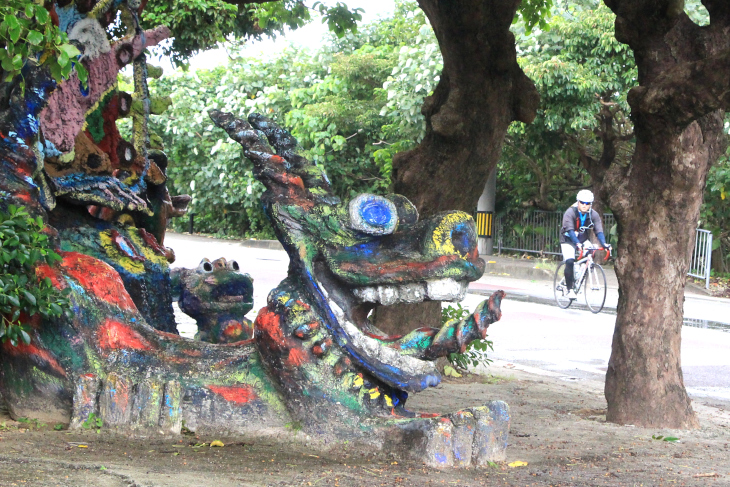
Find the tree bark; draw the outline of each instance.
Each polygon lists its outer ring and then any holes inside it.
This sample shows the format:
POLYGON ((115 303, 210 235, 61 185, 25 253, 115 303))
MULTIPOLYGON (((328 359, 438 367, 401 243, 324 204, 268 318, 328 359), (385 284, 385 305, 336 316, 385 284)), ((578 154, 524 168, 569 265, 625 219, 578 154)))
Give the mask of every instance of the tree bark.
POLYGON ((474 209, 489 175, 499 158, 504 137, 510 122, 517 120, 529 123, 534 119, 539 101, 538 91, 517 64, 514 35, 508 31, 520 0, 419 0, 419 4, 431 22, 442 53, 444 68, 435 92, 425 100, 422 112, 426 118, 426 134, 421 144, 413 150, 397 154, 393 162, 394 192, 405 195, 415 204, 421 214, 428 215, 440 211, 457 209, 470 212, 474 209))
POLYGON ((628 97, 636 136, 635 151, 629 165, 613 164, 602 173, 602 181, 618 224, 619 242, 616 272, 619 283, 618 313, 604 391, 608 402, 607 421, 647 427, 693 428, 699 425, 683 383, 680 354, 684 290, 706 178, 711 165, 724 151, 723 115, 728 103, 727 79, 730 74, 727 33, 729 28, 727 2, 703 0, 711 15, 711 26, 699 28, 670 0, 605 0, 606 5, 616 13, 616 38, 633 49, 639 72, 639 86, 631 90, 628 97))
MULTIPOLYGON (((495 167, 500 156, 503 140, 510 122, 517 120, 529 123, 534 119, 539 101, 538 91, 517 64, 514 35, 509 31, 519 0, 419 0, 419 4, 431 22, 443 56, 444 69, 434 93, 425 100, 422 111, 426 119, 426 134, 422 143, 413 150, 397 154, 393 162, 394 191, 409 198, 424 217, 446 209, 473 212, 491 171, 495 167)), ((408 320, 397 325, 403 333, 424 324, 408 320)), ((440 314, 432 310, 429 322, 440 323, 440 314)))

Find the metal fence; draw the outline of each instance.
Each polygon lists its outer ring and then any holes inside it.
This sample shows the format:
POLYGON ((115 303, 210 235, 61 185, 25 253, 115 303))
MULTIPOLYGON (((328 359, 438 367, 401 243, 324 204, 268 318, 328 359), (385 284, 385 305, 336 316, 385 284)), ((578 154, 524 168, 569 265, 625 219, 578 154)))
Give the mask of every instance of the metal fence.
MULTIPOLYGON (((494 219, 494 235, 496 235, 498 252, 505 250, 552 255, 562 255, 560 247, 560 234, 563 212, 557 211, 545 211, 513 210, 494 219)), ((708 288, 711 268, 712 236, 710 231, 699 229, 697 231, 695 246, 691 262, 689 276, 705 279, 708 288)), ((604 213, 602 217, 604 232, 609 243, 616 244, 610 240, 611 230, 616 224, 613 214, 604 213)))
POLYGON ((705 279, 706 283, 706 288, 709 288, 711 269, 712 237, 712 233, 707 230, 697 229, 695 244, 690 266, 689 275, 695 277, 705 279))
MULTIPOLYGON (((508 250, 553 255, 562 255, 560 247, 560 230, 562 223, 563 212, 557 211, 540 211, 514 210, 496 218, 495 231, 497 238, 498 251, 508 250)), ((602 218, 605 236, 609 238, 610 229, 616 224, 612 213, 603 213, 602 218)))

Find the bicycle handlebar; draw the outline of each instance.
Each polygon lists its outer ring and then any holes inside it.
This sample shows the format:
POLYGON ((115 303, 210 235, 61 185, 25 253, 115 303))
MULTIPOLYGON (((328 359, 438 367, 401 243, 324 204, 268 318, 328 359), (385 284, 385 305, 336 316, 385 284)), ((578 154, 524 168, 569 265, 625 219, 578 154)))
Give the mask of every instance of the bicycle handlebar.
POLYGON ((598 250, 604 250, 606 251, 606 255, 603 262, 605 262, 610 258, 611 254, 612 247, 602 248, 603 249, 596 248, 584 249, 582 246, 580 252, 578 259, 576 260, 581 260, 588 252, 592 252, 594 253, 598 250))

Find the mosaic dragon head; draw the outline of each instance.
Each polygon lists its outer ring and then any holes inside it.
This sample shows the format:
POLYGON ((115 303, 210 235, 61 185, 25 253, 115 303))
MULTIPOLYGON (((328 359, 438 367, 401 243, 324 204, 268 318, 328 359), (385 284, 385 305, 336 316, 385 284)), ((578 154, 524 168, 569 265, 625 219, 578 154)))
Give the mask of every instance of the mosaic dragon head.
POLYGON ((264 362, 286 394, 296 395, 302 421, 311 422, 322 410, 323 402, 345 414, 413 416, 404 406, 407 394, 439 384, 441 378, 433 361, 452 352, 462 352, 471 341, 485 337, 488 325, 499 319, 502 292, 496 293, 465 320, 452 322, 441 328, 420 327, 403 336, 387 336, 371 324, 367 316, 375 304, 416 303, 426 300, 458 301, 464 298, 468 283, 481 277, 486 263, 478 257, 475 223, 467 213, 451 211, 420 220, 414 205, 403 196, 362 194, 345 203, 334 196, 324 171, 295 152, 297 140, 270 120, 255 114, 244 120, 213 110, 210 118, 244 148, 244 155, 253 163, 255 176, 267 187, 261 201, 277 235, 290 257, 289 277, 270 293, 267 307, 260 311, 255 323, 255 336, 264 362))

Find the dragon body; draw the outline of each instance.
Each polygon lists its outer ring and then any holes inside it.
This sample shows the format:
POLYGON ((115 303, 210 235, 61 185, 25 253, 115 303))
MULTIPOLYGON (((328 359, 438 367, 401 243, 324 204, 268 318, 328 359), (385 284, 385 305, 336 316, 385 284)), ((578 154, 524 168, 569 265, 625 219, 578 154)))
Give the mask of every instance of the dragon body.
POLYGON ((25 90, 15 80, 3 83, 0 121, 0 208, 21 204, 43 220, 63 260, 57 266, 40 266, 36 273, 69 293, 71 316, 45 320, 32 316, 31 345, 3 343, 0 355, 0 392, 12 415, 80 426, 94 414, 109 428, 127 432, 178 434, 183 424, 193 431, 248 435, 288 434, 284 425, 298 423, 311 436, 329 444, 354 440, 393 450, 439 467, 481 465, 504 457, 509 420, 508 406, 499 400, 444 416, 408 410, 407 395, 437 385, 441 379, 433 360, 464 349, 471 341, 485 337, 488 325, 500 319, 501 290, 478 306, 472 315, 439 328, 421 327, 403 336, 387 336, 367 320, 373 305, 463 299, 469 281, 479 279, 486 264, 478 257, 474 222, 465 212, 446 212, 421 220, 414 206, 401 195, 360 195, 345 203, 333 194, 324 171, 296 153, 296 140, 269 120, 256 114, 244 121, 226 113, 210 112, 211 119, 243 147, 245 164, 253 164, 255 176, 267 187, 261 201, 290 260, 288 277, 273 290, 252 325, 244 316, 251 308, 252 280, 224 258, 169 276, 174 253, 163 246, 166 220, 184 213, 189 197, 170 197, 165 186, 167 159, 158 147, 150 147, 147 120, 150 114, 143 49, 168 35, 165 28, 141 32, 137 18, 140 6, 132 1, 50 4, 58 24, 77 38, 89 76, 87 87, 74 74, 59 84, 40 66, 29 64, 24 70, 25 90), (198 320, 200 341, 177 336, 171 307, 173 291, 180 291, 181 307, 198 320), (99 37, 117 9, 122 9, 129 35, 112 43, 99 37), (135 68, 135 94, 122 94, 116 85, 117 71, 130 62, 135 68), (133 141, 123 141, 112 122, 126 114, 133 116, 133 141))

